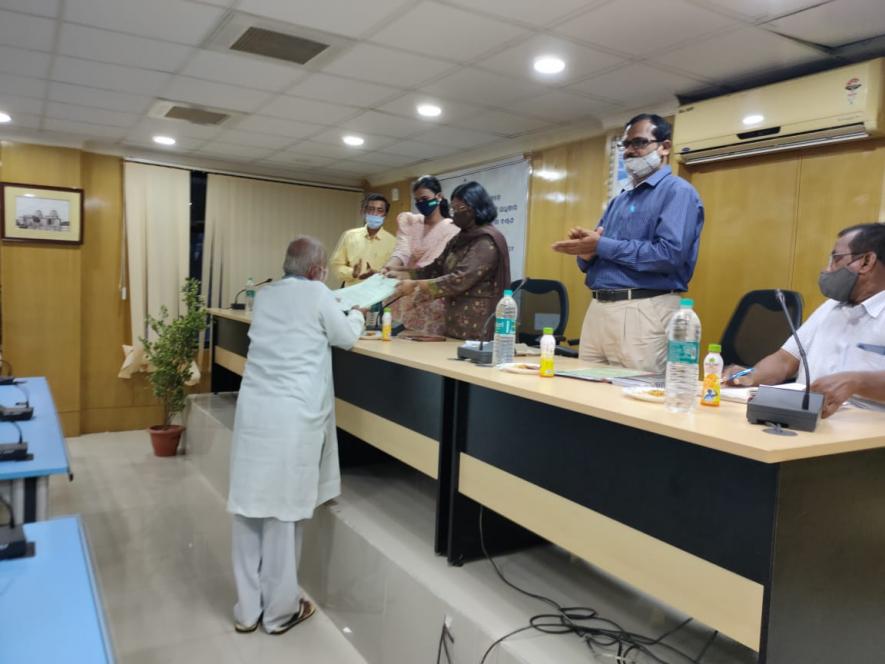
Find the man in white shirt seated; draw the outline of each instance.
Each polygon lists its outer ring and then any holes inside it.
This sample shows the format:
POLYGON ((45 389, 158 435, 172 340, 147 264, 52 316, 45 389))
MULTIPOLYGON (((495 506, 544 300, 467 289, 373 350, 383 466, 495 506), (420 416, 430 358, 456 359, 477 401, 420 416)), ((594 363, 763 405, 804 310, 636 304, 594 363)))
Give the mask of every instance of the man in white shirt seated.
MULTIPOLYGON (((819 287, 828 300, 817 309, 797 331, 806 350, 813 391, 824 395, 823 417, 829 417, 846 401, 855 396, 885 403, 885 355, 862 349, 858 344, 885 346, 885 223, 872 223, 849 227, 840 232, 830 257, 828 267, 819 276, 819 287)), ((800 353, 792 336, 779 350, 758 362, 751 373, 733 381, 731 385, 777 385, 801 374, 800 353)), ((731 366, 723 373, 726 377, 740 371, 741 367, 731 366)))

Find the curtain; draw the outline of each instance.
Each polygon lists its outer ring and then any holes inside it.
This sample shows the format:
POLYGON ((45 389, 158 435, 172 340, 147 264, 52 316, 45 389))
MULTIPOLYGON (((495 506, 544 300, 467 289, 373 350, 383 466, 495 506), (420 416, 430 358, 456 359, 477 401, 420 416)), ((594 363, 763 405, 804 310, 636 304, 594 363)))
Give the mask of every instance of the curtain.
POLYGON ((158 316, 161 306, 165 305, 172 317, 178 315, 181 302, 180 291, 189 273, 190 221, 190 171, 124 162, 124 177, 126 256, 128 260, 130 312, 131 320, 132 344, 124 347, 125 360, 119 376, 128 378, 134 371, 144 370, 143 350, 139 338, 154 335, 147 329, 146 315, 158 316))
POLYGON ((227 308, 250 276, 258 283, 270 277, 275 279, 281 276, 286 247, 296 235, 305 234, 318 238, 330 253, 344 231, 359 224, 359 209, 363 192, 272 182, 247 178, 210 174, 207 181, 206 222, 203 249, 203 293, 209 306, 227 308))

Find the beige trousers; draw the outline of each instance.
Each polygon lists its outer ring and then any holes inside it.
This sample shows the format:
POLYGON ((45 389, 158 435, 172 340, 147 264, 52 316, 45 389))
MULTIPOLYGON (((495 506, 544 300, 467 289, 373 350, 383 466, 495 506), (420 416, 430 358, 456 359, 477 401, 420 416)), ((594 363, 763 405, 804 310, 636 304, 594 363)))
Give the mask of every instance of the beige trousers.
POLYGON ((581 332, 579 356, 581 360, 655 372, 664 372, 666 366, 667 344, 666 330, 671 317, 679 307, 681 296, 677 294, 666 294, 649 298, 611 302, 601 302, 593 298, 587 311, 581 332))

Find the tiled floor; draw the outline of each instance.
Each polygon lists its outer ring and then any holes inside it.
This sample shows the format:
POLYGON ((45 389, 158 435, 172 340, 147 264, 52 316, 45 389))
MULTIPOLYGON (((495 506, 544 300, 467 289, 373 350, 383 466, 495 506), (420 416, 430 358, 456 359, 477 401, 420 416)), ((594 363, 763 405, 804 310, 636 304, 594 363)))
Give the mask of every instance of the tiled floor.
POLYGON ((89 435, 69 440, 74 482, 57 477, 50 482, 50 509, 53 515, 82 513, 96 567, 118 663, 123 664, 202 664, 272 664, 279 663, 365 664, 362 658, 322 612, 283 636, 273 637, 260 632, 240 636, 233 631, 231 610, 235 595, 230 564, 230 522, 221 499, 185 457, 162 459, 153 456, 146 432, 89 435))

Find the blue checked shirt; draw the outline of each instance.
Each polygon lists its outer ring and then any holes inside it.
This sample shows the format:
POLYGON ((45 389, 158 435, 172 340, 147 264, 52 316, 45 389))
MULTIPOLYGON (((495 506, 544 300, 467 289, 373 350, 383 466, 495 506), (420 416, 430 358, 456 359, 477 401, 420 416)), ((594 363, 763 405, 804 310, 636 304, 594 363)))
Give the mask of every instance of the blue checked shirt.
POLYGON ((696 189, 687 181, 672 174, 670 166, 664 166, 633 189, 623 191, 611 200, 599 224, 605 228, 598 245, 596 255, 589 261, 578 258, 578 267, 586 273, 585 284, 593 290, 637 288, 660 290, 686 291, 696 264, 700 235, 704 220, 703 206, 696 189))

